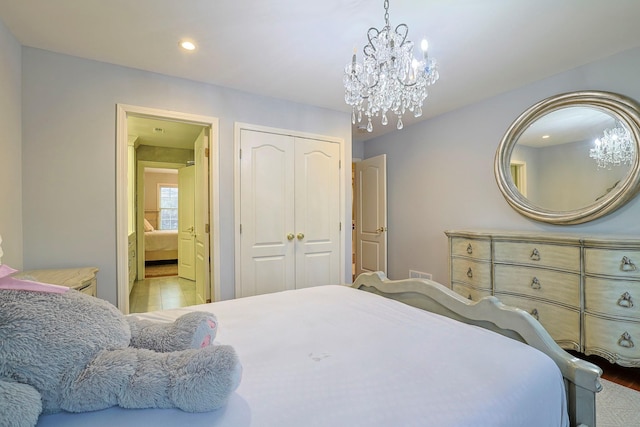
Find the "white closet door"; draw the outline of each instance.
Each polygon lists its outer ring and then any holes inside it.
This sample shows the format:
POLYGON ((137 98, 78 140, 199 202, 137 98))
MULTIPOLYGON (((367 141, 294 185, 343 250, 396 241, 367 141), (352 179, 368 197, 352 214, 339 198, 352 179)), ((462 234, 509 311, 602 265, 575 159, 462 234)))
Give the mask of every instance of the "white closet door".
POLYGON ((240 187, 241 251, 241 284, 239 297, 255 295, 295 288, 294 227, 294 146, 292 137, 255 131, 241 130, 240 187))
POLYGON ((295 216, 296 238, 296 289, 314 286, 340 283, 339 261, 340 245, 339 177, 340 157, 339 143, 297 138, 295 142, 295 216))

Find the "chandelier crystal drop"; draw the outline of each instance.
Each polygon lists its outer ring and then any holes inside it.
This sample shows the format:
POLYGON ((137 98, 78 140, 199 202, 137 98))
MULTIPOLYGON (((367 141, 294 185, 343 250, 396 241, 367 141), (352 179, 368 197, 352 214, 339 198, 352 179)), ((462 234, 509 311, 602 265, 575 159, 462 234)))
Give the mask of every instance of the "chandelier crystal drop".
POLYGON ((346 65, 343 80, 345 88, 345 102, 352 107, 352 124, 363 122, 363 115, 367 121, 367 132, 373 132, 372 116, 380 116, 382 125, 386 125, 389 121, 388 114, 395 114, 397 118, 396 129, 403 129, 402 115, 408 110, 416 117, 422 116, 422 104, 428 95, 427 88, 439 79, 436 60, 427 56, 428 45, 426 39, 421 42, 422 58, 413 57, 413 42, 407 40, 408 28, 407 24, 400 24, 393 30, 389 23, 389 1, 385 0, 385 26, 380 30, 372 27, 367 31, 368 44, 363 48, 364 58, 363 63, 357 63, 355 51, 351 62, 346 65))
POLYGON ((589 157, 596 160, 597 167, 602 168, 611 168, 612 166, 627 165, 631 165, 635 158, 635 143, 633 138, 628 129, 618 122, 615 128, 604 129, 603 137, 596 139, 594 148, 590 149, 589 157))

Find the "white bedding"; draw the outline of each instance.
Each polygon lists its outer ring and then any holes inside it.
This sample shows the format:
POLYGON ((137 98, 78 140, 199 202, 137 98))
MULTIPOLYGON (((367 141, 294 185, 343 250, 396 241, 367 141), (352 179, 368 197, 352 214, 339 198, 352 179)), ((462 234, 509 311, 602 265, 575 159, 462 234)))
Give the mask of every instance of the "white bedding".
POLYGON ((41 417, 38 426, 184 426, 267 427, 344 426, 525 427, 568 426, 563 379, 553 360, 537 350, 497 334, 430 313, 366 292, 342 286, 323 286, 140 315, 145 318, 167 321, 195 308, 214 312, 218 318, 219 330, 216 342, 234 345, 243 364, 243 379, 227 406, 217 412, 194 414, 173 410, 126 410, 118 408, 83 414, 56 414, 41 417))
POLYGON ((145 238, 145 251, 172 251, 178 249, 178 230, 155 230, 153 231, 144 232, 145 238))

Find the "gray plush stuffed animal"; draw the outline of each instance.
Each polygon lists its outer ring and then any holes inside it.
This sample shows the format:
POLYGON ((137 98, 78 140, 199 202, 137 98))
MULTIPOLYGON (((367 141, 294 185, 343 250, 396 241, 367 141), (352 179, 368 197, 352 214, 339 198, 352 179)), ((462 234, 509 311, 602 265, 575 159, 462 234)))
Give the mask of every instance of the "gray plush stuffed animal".
POLYGON ((240 382, 241 366, 233 347, 213 344, 218 323, 212 314, 204 312, 191 312, 168 324, 137 320, 131 316, 125 316, 108 302, 65 288, 12 278, 10 274, 16 271, 0 264, 0 426, 34 426, 41 414, 63 411, 78 412, 98 410, 117 405, 126 408, 165 408, 174 407, 191 412, 211 411, 223 406, 240 382))

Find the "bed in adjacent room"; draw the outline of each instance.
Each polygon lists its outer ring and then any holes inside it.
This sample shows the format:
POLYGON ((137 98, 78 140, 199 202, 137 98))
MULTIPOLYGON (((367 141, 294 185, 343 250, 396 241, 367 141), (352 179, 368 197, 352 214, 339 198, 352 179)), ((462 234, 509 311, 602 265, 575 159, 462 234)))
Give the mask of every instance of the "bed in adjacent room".
POLYGON ((176 260, 178 257, 178 230, 159 230, 155 228, 145 219, 144 233, 145 247, 145 261, 155 261, 176 260))
POLYGON ((42 416, 38 426, 191 426, 332 426, 429 426, 448 427, 487 426, 523 427, 595 425, 595 394, 600 388, 600 369, 563 351, 531 316, 523 311, 504 306, 492 297, 476 303, 465 300, 438 283, 418 279, 390 281, 380 274, 370 273, 359 276, 353 286, 324 286, 269 294, 178 309, 136 315, 161 322, 171 321, 189 310, 211 311, 218 317, 219 328, 216 342, 235 346, 243 366, 242 382, 225 407, 215 412, 194 414, 172 409, 131 410, 115 408, 90 413, 74 414, 64 413, 42 416))

